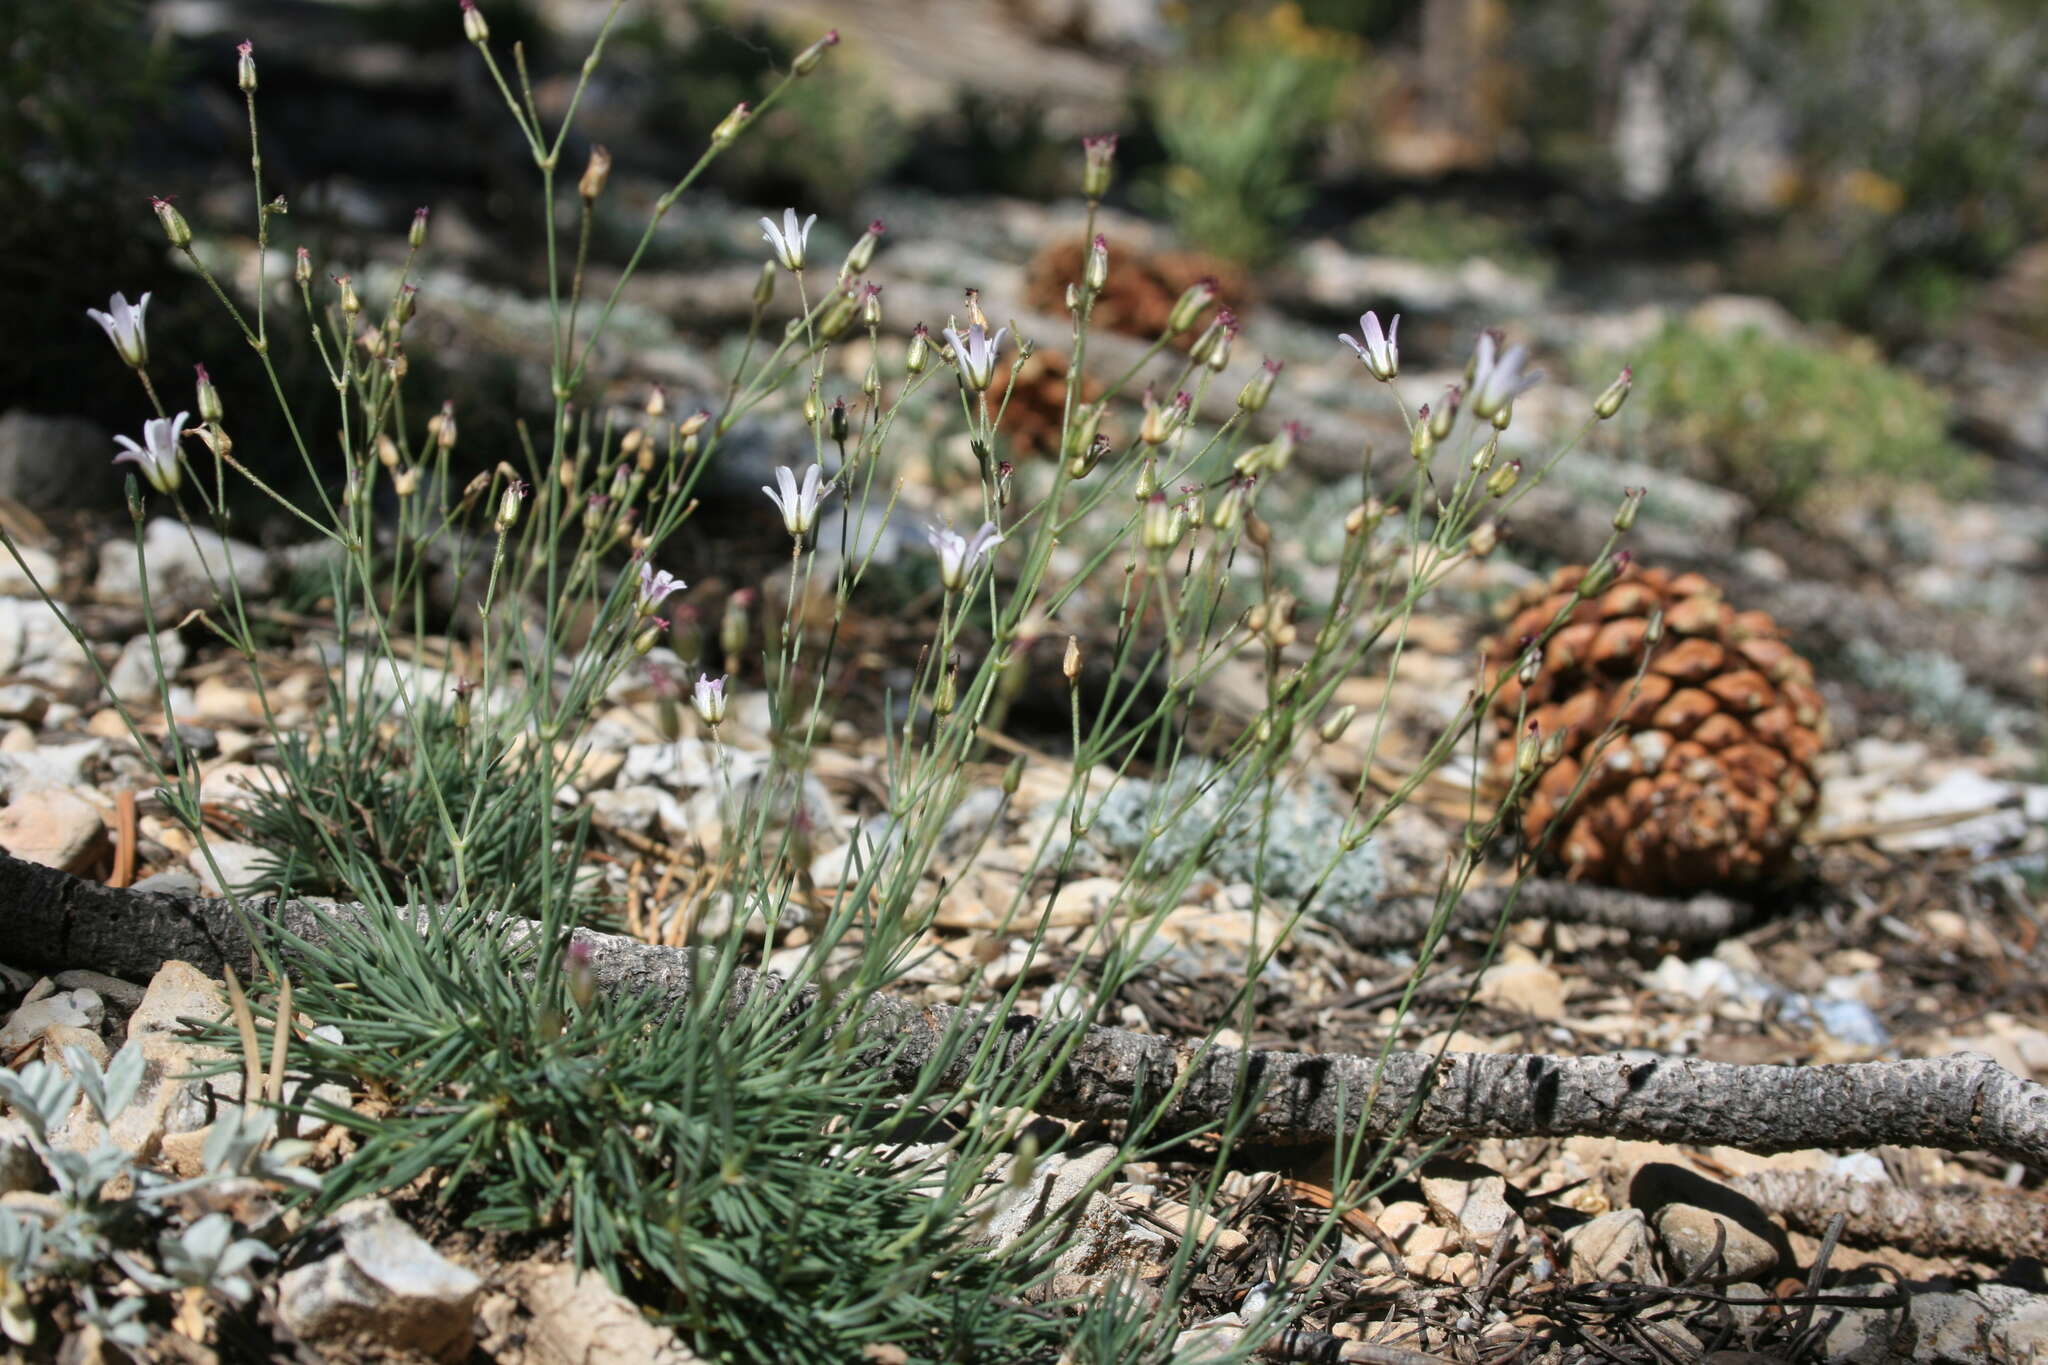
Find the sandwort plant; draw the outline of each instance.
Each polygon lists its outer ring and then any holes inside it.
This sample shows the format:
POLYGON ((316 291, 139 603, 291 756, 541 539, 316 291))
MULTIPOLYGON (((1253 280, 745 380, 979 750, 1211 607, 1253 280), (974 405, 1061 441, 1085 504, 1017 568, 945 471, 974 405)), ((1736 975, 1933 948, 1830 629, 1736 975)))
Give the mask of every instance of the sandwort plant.
MULTIPOLYGON (((1060 1155, 1030 1115, 1086 1033, 1158 956, 1160 930, 1216 841, 1252 839, 1262 869, 1275 805, 1329 744, 1376 745, 1389 717, 1334 704, 1343 679, 1398 668, 1409 619, 1434 588, 1500 542, 1507 512, 1547 472, 1499 456, 1515 397, 1536 381, 1520 348, 1483 336, 1463 385, 1413 406, 1401 389, 1397 320, 1367 314, 1347 344, 1407 422, 1410 472, 1344 514, 1344 549, 1328 600, 1304 602, 1282 585, 1281 537, 1258 514, 1260 490, 1288 478, 1303 432, 1262 419, 1281 367, 1232 356, 1238 328, 1197 284, 1141 359, 1082 401, 1092 306, 1115 266, 1094 225, 1114 170, 1114 137, 1088 139, 1081 167, 1089 257, 1070 291, 1072 360, 1059 453, 1018 465, 1005 458, 1003 365, 1033 345, 974 293, 942 328, 885 321, 874 223, 839 263, 816 260, 807 213, 762 218, 763 267, 736 368, 700 408, 644 389, 629 406, 604 400, 592 358, 664 217, 718 155, 831 53, 836 33, 802 50, 778 85, 730 111, 654 211, 611 287, 590 291, 590 226, 611 166, 600 148, 569 169, 570 131, 618 3, 550 133, 520 48, 497 50, 484 12, 465 0, 460 20, 532 155, 547 253, 550 410, 519 416, 517 447, 459 463, 459 414, 408 389, 416 265, 432 236, 422 208, 395 286, 369 301, 341 265, 273 254, 270 235, 287 206, 262 181, 253 49, 237 54, 255 172, 256 288, 232 294, 175 204, 155 204, 169 244, 237 322, 284 404, 271 350, 285 336, 313 346, 335 390, 333 409, 286 416, 316 497, 293 503, 235 456, 228 405, 202 371, 189 411, 160 402, 141 310, 116 299, 104 325, 156 414, 125 458, 140 554, 148 501, 167 507, 215 576, 200 626, 241 659, 273 718, 246 595, 220 545, 232 479, 244 481, 323 545, 333 610, 323 703, 309 734, 272 721, 280 775, 245 821, 272 856, 259 889, 344 898, 316 937, 283 933, 271 903, 220 879, 266 956, 259 1012, 338 1026, 294 1042, 302 1066, 375 1102, 312 1108, 359 1138, 316 1195, 321 1208, 367 1193, 422 1190, 469 1224, 566 1244, 716 1359, 1175 1360, 1184 1301, 1217 1235, 1183 1237, 1164 1266, 1132 1266, 1078 1303, 1051 1292, 1082 1207, 1127 1162, 1196 1150, 1168 1118, 1181 1081, 1133 1096, 1117 1155, 1074 1199, 1035 1209, 1022 1233, 991 1232, 1060 1155), (662 727, 716 769, 717 816, 690 837, 707 875, 644 932, 680 945, 655 980, 605 976, 609 940, 583 927, 606 897, 583 863, 590 817, 568 803, 606 698, 651 667, 662 727), (1066 753, 1054 811, 994 935, 1024 953, 1001 977, 973 966, 933 1037, 892 1036, 873 1022, 931 956, 948 883, 929 874, 977 782, 999 787, 997 814, 968 838, 970 865, 1009 815, 1026 771, 994 760, 1031 640, 1062 637, 1066 753), (835 886, 814 883, 816 822, 804 791, 850 668, 846 638, 887 537, 919 517, 939 590, 906 690, 878 700, 887 754, 884 816, 856 830, 835 886), (740 422, 793 408, 808 436, 765 489, 787 535, 787 574, 728 603, 715 641, 665 615, 685 585, 661 567, 664 546, 693 534, 694 489, 740 422), (1051 990, 1024 995, 1094 819, 1120 783, 1154 777, 1143 847, 1051 990), (954 402, 970 459, 911 489, 907 403, 954 402), (1204 688, 1233 663, 1257 670, 1264 702, 1248 723, 1220 726, 1204 688), (765 754, 730 744, 742 698, 768 716, 765 754), (1147 854, 1200 806, 1203 834, 1169 859, 1147 854), (1145 379, 1142 421, 1112 436, 1145 379)), ((1331 875, 1460 744, 1477 745, 1489 694, 1480 685, 1404 785, 1385 800, 1361 791, 1310 891, 1271 904, 1254 876, 1255 941, 1225 1022, 1252 1033, 1255 981, 1331 875)), ((1338 1145, 1336 1206, 1279 1277, 1328 1258, 1340 1219, 1394 1174, 1400 1133, 1351 1133, 1338 1145)), ((1541 754, 1533 734, 1507 803, 1475 805, 1409 988, 1423 980, 1456 900, 1541 754)), ((208 849, 195 760, 171 726, 160 743, 162 808, 208 849)), ((1251 1313, 1249 1330, 1212 1359, 1243 1359, 1308 1303, 1309 1278, 1251 1313)), ((1260 1095, 1245 1079, 1234 1121, 1205 1133, 1211 1198, 1260 1095)))

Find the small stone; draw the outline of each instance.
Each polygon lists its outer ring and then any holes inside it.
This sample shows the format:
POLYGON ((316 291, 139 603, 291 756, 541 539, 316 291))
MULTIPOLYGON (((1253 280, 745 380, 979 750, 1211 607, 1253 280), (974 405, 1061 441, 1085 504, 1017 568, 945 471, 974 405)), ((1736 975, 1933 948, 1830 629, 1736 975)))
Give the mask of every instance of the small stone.
POLYGON ((1563 1019, 1565 1012, 1566 987, 1563 977, 1551 967, 1537 962, 1515 962, 1496 965, 1483 973, 1477 989, 1477 1000, 1501 1009, 1549 1022, 1563 1019))
POLYGON ((54 790, 31 792, 14 800, 0 813, 0 848, 24 860, 70 872, 80 871, 94 859, 103 844, 105 829, 98 807, 71 792, 54 790))
POLYGON ((1656 1274, 1649 1222, 1639 1209, 1612 1210, 1570 1230, 1563 1239, 1572 1267, 1581 1281, 1604 1281, 1622 1279, 1637 1283, 1662 1283, 1662 1277, 1656 1274))
POLYGON ((72 969, 56 973, 52 981, 60 988, 73 990, 82 989, 90 991, 125 1014, 132 1014, 140 1005, 146 992, 142 986, 99 972, 86 969, 72 969))
POLYGON ((690 1365, 700 1359, 683 1344, 673 1331, 651 1323, 636 1304, 611 1289, 602 1276, 592 1271, 579 1274, 573 1266, 532 1261, 513 1266, 506 1277, 517 1299, 531 1317, 524 1325, 524 1355, 530 1365, 607 1365, 611 1362, 646 1362, 650 1365, 690 1365))
POLYGON ((1776 1265, 1779 1256, 1770 1243, 1728 1216, 1681 1202, 1665 1205, 1656 1215, 1655 1227, 1680 1276, 1690 1278, 1710 1270, 1708 1263, 1719 1240, 1719 1268, 1711 1271, 1713 1279, 1757 1280, 1776 1265))
POLYGON ((8 1058, 42 1038, 48 1031, 59 1028, 88 1030, 96 1027, 104 1017, 104 1006, 99 996, 90 990, 68 990, 28 1001, 17 1008, 4 1026, 0 1026, 0 1059, 8 1058))
POLYGON ((187 856, 188 867, 198 879, 202 890, 208 894, 218 896, 226 893, 223 881, 239 891, 260 890, 263 878, 276 861, 270 851, 251 844, 229 840, 209 840, 204 848, 195 848, 187 856))
POLYGON ((155 893, 189 897, 201 893, 201 884, 199 878, 185 868, 170 868, 139 879, 130 889, 134 891, 155 893))
POLYGON ((311 1343, 335 1346, 368 1342, 389 1351, 412 1352, 452 1360, 467 1353, 483 1281, 471 1271, 445 1259, 401 1221, 384 1199, 363 1199, 346 1204, 322 1224, 320 1231, 339 1237, 340 1247, 328 1257, 285 1273, 278 1285, 280 1315, 294 1332, 311 1343))
POLYGON ((219 1019, 226 1013, 227 1004, 224 986, 186 962, 172 960, 158 969, 128 1023, 128 1038, 137 1039, 148 1033, 184 1034, 189 1026, 180 1021, 187 1018, 204 1023, 219 1019))
POLYGON ((51 701, 47 692, 31 684, 17 683, 0 686, 0 718, 24 721, 32 725, 40 724, 48 712, 51 701))
POLYGON ((131 706, 148 706, 161 700, 160 676, 175 676, 186 660, 187 649, 181 638, 173 631, 159 631, 153 640, 147 633, 129 638, 108 675, 108 687, 115 698, 131 706), (161 675, 157 661, 161 658, 161 675))
POLYGON ((1483 1254, 1491 1250, 1503 1231, 1519 1220, 1506 1198, 1506 1179, 1487 1167, 1468 1161, 1439 1160, 1426 1163, 1418 1180, 1426 1202, 1439 1219, 1456 1228, 1460 1247, 1483 1254))
POLYGON ((46 743, 21 751, 0 755, 0 783, 4 785, 10 801, 31 792, 53 790, 75 791, 94 786, 89 772, 108 751, 108 741, 103 738, 91 738, 68 743, 46 743))
POLYGON ((15 555, 0 555, 0 596, 17 597, 38 597, 38 586, 55 594, 60 582, 61 572, 55 557, 46 551, 30 547, 16 547, 21 563, 16 562, 15 555))
POLYGON ((631 786, 592 792, 587 800, 597 822, 606 827, 643 835, 651 834, 659 823, 666 794, 656 788, 645 786, 631 786))
POLYGON ((269 556, 256 546, 225 539, 203 526, 187 527, 174 517, 157 517, 145 526, 141 559, 133 539, 112 540, 101 546, 94 592, 102 597, 140 604, 145 564, 153 603, 159 610, 167 606, 190 607, 212 604, 218 590, 228 591, 231 576, 245 595, 262 596, 270 591, 273 573, 269 556))

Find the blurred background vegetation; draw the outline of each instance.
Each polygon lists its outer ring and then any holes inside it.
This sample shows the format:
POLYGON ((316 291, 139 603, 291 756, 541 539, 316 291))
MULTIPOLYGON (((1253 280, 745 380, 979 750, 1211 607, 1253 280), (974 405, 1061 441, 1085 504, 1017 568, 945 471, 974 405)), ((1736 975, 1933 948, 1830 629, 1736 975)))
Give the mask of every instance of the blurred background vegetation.
MULTIPOLYGON (((1643 288, 1764 294, 1831 340, 1659 338, 1646 411, 1691 414, 1667 444, 1769 508, 1797 507, 1819 480, 1870 469, 1966 487, 1976 475, 1948 438, 1957 425, 1990 449, 2019 438, 1954 413, 1943 394, 1957 338, 1991 317, 2005 339, 2048 340, 2048 269, 2020 268, 2048 236, 2048 38, 2037 0, 1484 0, 975 0, 971 3, 632 0, 586 110, 586 136, 611 146, 621 178, 673 176, 712 123, 829 22, 847 30, 844 48, 713 171, 710 189, 740 207, 796 202, 823 213, 827 232, 855 228, 877 191, 1044 202, 1071 196, 1073 137, 1108 127, 1124 132, 1115 205, 1163 221, 1180 241, 1262 281, 1287 275, 1308 241, 1445 268, 1481 258, 1519 277, 1619 302, 1643 288)), ((454 0, 230 0, 202 7, 144 0, 10 0, 1 8, 0 293, 18 337, 0 362, 0 408, 87 414, 111 426, 130 426, 125 378, 82 311, 115 288, 160 290, 151 318, 236 380, 235 345, 191 290, 161 290, 173 274, 146 209, 147 194, 182 189, 196 222, 246 222, 245 138, 227 50, 252 36, 262 65, 270 182, 291 198, 290 232, 344 258, 394 237, 420 201, 494 244, 464 259, 465 272, 530 294, 537 221, 514 189, 525 171, 495 93, 468 60, 454 0)), ((486 0, 495 36, 525 39, 544 110, 558 102, 605 7, 603 0, 486 0)), ((733 258, 754 248, 736 211, 723 228, 685 220, 658 247, 672 265, 733 258)), ((597 244, 635 232, 643 205, 625 201, 597 244)))

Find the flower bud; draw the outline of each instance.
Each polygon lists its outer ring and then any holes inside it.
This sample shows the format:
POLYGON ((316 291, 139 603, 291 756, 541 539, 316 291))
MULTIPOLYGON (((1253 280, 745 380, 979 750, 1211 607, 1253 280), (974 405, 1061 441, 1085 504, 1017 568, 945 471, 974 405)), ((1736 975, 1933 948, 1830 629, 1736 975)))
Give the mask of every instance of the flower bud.
POLYGON ((419 470, 415 467, 397 471, 393 477, 393 486, 399 498, 407 498, 413 495, 419 483, 419 470))
POLYGON ((1492 411, 1490 421, 1496 431, 1505 431, 1510 425, 1512 418, 1512 401, 1500 405, 1492 411))
POLYGON ((1138 502, 1143 503, 1148 501, 1159 492, 1156 459, 1148 456, 1141 463, 1135 487, 1135 497, 1138 502))
POLYGON ((1542 660, 1541 652, 1531 647, 1524 655, 1517 668, 1517 680, 1524 689, 1532 687, 1540 675, 1542 660))
POLYGON ((928 328, 920 322, 913 330, 906 354, 905 365, 906 371, 912 375, 921 374, 929 364, 931 343, 928 328))
POLYGON ((237 78, 238 88, 245 92, 254 92, 258 87, 256 66, 253 56, 253 43, 246 39, 238 45, 237 78))
POLYGON ((1083 137, 1084 167, 1082 185, 1084 196, 1091 200, 1100 200, 1110 185, 1113 160, 1118 140, 1116 133, 1083 137))
MULTIPOLYGON (((1071 460, 1085 460, 1088 469, 1092 469, 1096 458, 1094 451, 1104 410, 1102 402, 1084 405, 1075 415, 1073 424, 1065 434, 1064 448, 1071 460)), ((1074 477, 1083 476, 1077 473, 1074 477)))
POLYGON ((422 248, 425 243, 430 210, 424 206, 416 209, 409 228, 407 238, 409 247, 414 250, 422 248))
POLYGON ((1257 413, 1265 407, 1271 395, 1278 374, 1285 363, 1268 358, 1263 361, 1259 370, 1254 373, 1241 390, 1236 400, 1238 408, 1247 413, 1257 413))
POLYGON ((1021 786, 1021 780, 1025 766, 1025 760, 1020 754, 1007 765, 1000 781, 1001 790, 1006 797, 1012 797, 1016 795, 1021 786))
POLYGON ((1494 471, 1487 481, 1487 490, 1490 496, 1498 498, 1504 496, 1517 485, 1522 469, 1522 461, 1518 460, 1511 460, 1494 471))
POLYGON ((477 7, 474 0, 461 0, 462 20, 465 37, 474 44, 481 45, 487 42, 489 37, 489 28, 484 16, 477 7))
POLYGON ((736 659, 747 646, 751 634, 749 609, 754 597, 752 590, 741 589, 728 598, 720 625, 720 648, 729 659, 736 659))
POLYGON ((1182 293, 1170 312, 1166 327, 1168 334, 1177 335, 1188 330, 1215 301, 1217 291, 1215 279, 1205 277, 1191 285, 1182 293))
POLYGON ((675 430, 677 437, 684 439, 695 437, 710 422, 711 414, 707 409, 700 408, 678 423, 675 430))
POLYGON ((1227 366, 1230 346, 1239 329, 1235 315, 1227 308, 1221 308, 1190 349, 1189 360, 1195 365, 1206 365, 1213 370, 1219 371, 1227 366))
POLYGON ((1140 430, 1140 440, 1147 445, 1158 446, 1170 438, 1188 421, 1193 398, 1185 392, 1177 393, 1171 403, 1162 407, 1156 402, 1148 388, 1144 405, 1145 411, 1140 430))
POLYGON ((996 467, 996 491, 998 507, 1008 508, 1012 499, 1012 481, 1015 467, 1009 460, 999 461, 996 467))
POLYGON ((188 247, 192 239, 191 229, 178 209, 166 198, 152 197, 151 203, 168 240, 173 247, 182 248, 188 247))
POLYGON ((1226 533, 1234 531, 1241 525, 1245 514, 1249 509, 1256 480, 1248 476, 1235 476, 1211 514, 1210 523, 1215 530, 1226 533))
POLYGON ((1624 497, 1611 523, 1616 531, 1625 532, 1631 530, 1635 523, 1638 511, 1646 491, 1643 487, 1633 487, 1624 489, 1624 497))
POLYGON ((1542 738, 1539 726, 1535 721, 1530 721, 1523 739, 1518 744, 1515 763, 1517 774, 1526 777, 1533 774, 1539 764, 1542 745, 1542 738))
POLYGON ((429 419, 428 428, 439 449, 446 451, 454 448, 457 438, 457 425, 452 399, 444 401, 440 412, 429 419))
POLYGON ((588 155, 586 166, 579 180, 578 188, 580 197, 587 202, 593 202, 602 195, 607 185, 612 163, 608 149, 601 145, 593 144, 588 155))
POLYGON ((1082 283, 1084 289, 1092 293, 1098 292, 1106 285, 1109 269, 1109 260, 1106 238, 1098 233, 1093 239, 1085 258, 1082 283))
POLYGON ((1439 442, 1450 436, 1462 398, 1462 390, 1454 385, 1448 388, 1445 393, 1431 409, 1429 424, 1432 437, 1439 442))
POLYGON ((931 707, 935 715, 942 717, 951 714, 957 707, 959 662, 955 659, 950 661, 938 679, 931 707))
POLYGON ((1487 521, 1474 528, 1467 539, 1467 548, 1474 557, 1484 558, 1491 554, 1498 544, 1499 532, 1497 524, 1492 521, 1487 521))
POLYGON ((1070 635, 1064 649, 1061 668, 1063 675, 1070 684, 1078 680, 1082 670, 1082 658, 1080 646, 1077 637, 1070 635))
POLYGON ((564 979, 570 995, 579 1011, 588 1011, 596 993, 597 985, 590 944, 581 940, 572 940, 564 955, 564 979))
POLYGON ((731 142, 751 119, 751 104, 742 100, 714 128, 710 136, 711 145, 722 146, 731 142))
POLYGON ((332 278, 339 291, 339 301, 342 312, 351 319, 360 314, 362 305, 353 287, 352 277, 345 273, 332 278))
POLYGON ((792 70, 797 77, 807 75, 820 64, 827 50, 840 42, 839 32, 833 28, 799 53, 792 62, 792 70))
POLYGON ((222 401, 204 365, 199 363, 196 367, 196 411, 203 422, 217 423, 222 420, 224 413, 222 401))
POLYGON ((375 439, 374 448, 379 462, 388 470, 395 470, 399 464, 400 453, 395 442, 388 433, 380 432, 375 439))
POLYGON ((470 697, 479 685, 466 677, 457 679, 451 689, 456 695, 450 711, 451 723, 459 730, 467 729, 471 721, 472 713, 470 697))
POLYGON ((502 534, 512 529, 517 523, 523 502, 530 490, 525 481, 514 481, 504 490, 495 519, 494 526, 497 533, 502 534))
POLYGON ((871 283, 862 285, 859 296, 860 302, 860 315, 863 326, 873 329, 879 327, 882 317, 880 302, 882 287, 871 283))
POLYGON ((1595 401, 1594 410, 1596 417, 1602 420, 1610 419, 1621 409, 1632 387, 1632 367, 1624 367, 1616 378, 1595 401))
POLYGON ((1434 446, 1434 439, 1429 421, 1429 410, 1426 405, 1418 412, 1418 419, 1413 425, 1410 432, 1411 456, 1418 462, 1427 460, 1434 446))
POLYGON ((842 443, 848 438, 851 429, 849 408, 844 398, 835 398, 828 411, 828 435, 835 443, 842 443))
POLYGON ((1630 568, 1633 556, 1629 551, 1623 550, 1611 558, 1596 561, 1581 578, 1574 594, 1581 600, 1585 600, 1597 595, 1630 568))
POLYGON ((855 291, 844 288, 835 294, 825 307, 816 324, 817 333, 823 340, 834 340, 846 331, 860 311, 859 299, 855 291))
POLYGON ((1543 742, 1538 760, 1539 764, 1546 767, 1555 765, 1563 755, 1569 729, 1558 729, 1549 735, 1543 742))
POLYGON ((1347 703, 1325 722, 1320 730, 1321 738, 1327 743, 1335 743, 1341 739, 1357 715, 1357 708, 1355 704, 1347 703))
POLYGON ((1185 517, 1178 507, 1169 503, 1163 494, 1156 493, 1145 503, 1140 524, 1140 542, 1148 551, 1162 552, 1174 549, 1185 529, 1185 517))
POLYGON ((632 641, 632 649, 635 655, 645 657, 658 644, 668 628, 666 620, 653 616, 632 641))
POLYGON ((849 250, 841 269, 840 277, 846 279, 865 274, 872 262, 879 239, 884 233, 884 223, 879 219, 871 221, 849 250))
POLYGON ((301 246, 296 251, 293 279, 295 283, 302 287, 309 285, 312 277, 312 268, 308 248, 301 246))

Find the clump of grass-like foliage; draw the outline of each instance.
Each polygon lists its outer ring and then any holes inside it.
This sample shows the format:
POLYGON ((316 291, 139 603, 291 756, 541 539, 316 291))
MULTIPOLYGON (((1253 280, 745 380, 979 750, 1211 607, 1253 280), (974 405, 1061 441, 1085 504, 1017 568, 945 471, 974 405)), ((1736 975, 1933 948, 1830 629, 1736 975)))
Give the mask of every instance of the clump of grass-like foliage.
MULTIPOLYGON (((1276 806, 1325 743, 1376 739, 1379 723, 1333 703, 1339 683, 1385 658, 1428 593, 1498 543, 1502 518, 1543 473, 1497 457, 1525 357, 1484 337, 1468 393, 1411 410, 1398 386, 1398 348, 1368 316, 1359 356, 1409 422, 1416 457, 1406 477, 1348 512, 1327 596, 1305 602, 1285 588, 1259 489, 1288 478, 1301 433, 1260 427, 1278 366, 1231 365, 1235 330, 1192 288, 1143 362, 1082 401, 1091 309, 1112 265, 1100 247, 1075 285, 1066 427, 1058 458, 1011 467, 1003 458, 997 359, 1030 343, 989 322, 973 294, 944 339, 884 323, 871 230, 834 273, 807 259, 808 223, 763 219, 771 254, 736 368, 701 412, 607 405, 592 358, 665 213, 711 163, 827 57, 836 35, 801 51, 779 84, 728 114, 655 208, 614 285, 587 295, 590 230, 609 162, 564 170, 570 125, 606 42, 602 34, 556 128, 544 128, 521 63, 507 74, 481 11, 465 7, 464 27, 533 155, 548 233, 551 411, 526 415, 521 448, 491 451, 466 483, 454 473, 458 415, 409 393, 413 269, 432 237, 422 210, 396 287, 366 301, 341 266, 300 252, 288 281, 269 273, 275 201, 255 185, 258 280, 241 299, 216 278, 176 208, 158 206, 169 241, 233 317, 266 368, 283 336, 307 334, 340 399, 332 412, 287 415, 316 498, 307 506, 277 495, 233 456, 233 403, 201 381, 194 428, 165 412, 141 347, 121 347, 157 414, 135 459, 176 516, 225 524, 227 481, 244 478, 329 545, 330 683, 315 735, 275 734, 284 778, 248 821, 290 890, 328 890, 360 906, 314 943, 283 933, 264 904, 234 899, 300 1011, 339 1033, 303 1040, 309 1071, 374 1093, 376 1115, 335 1109, 362 1145, 324 1184, 323 1207, 368 1192, 424 1187, 469 1224, 556 1238, 716 1359, 847 1359, 886 1346, 913 1360, 1174 1360, 1181 1304, 1214 1241, 1190 1236, 1149 1276, 1158 1312, 1104 1284, 1082 1304, 1034 1306, 1073 1240, 1074 1202, 1043 1209, 1015 1241, 981 1246, 994 1202, 1058 1150, 1026 1132, 1032 1110, 1094 1020, 1146 969, 1148 947, 1220 839, 1238 844, 1278 933, 1252 949, 1229 1015, 1246 1035, 1259 972, 1349 858, 1486 714, 1483 690, 1391 800, 1357 798, 1284 880, 1267 875, 1276 806), (774 494, 789 538, 788 592, 759 606, 735 598, 719 642, 736 671, 688 684, 693 716, 671 707, 727 774, 705 883, 662 921, 686 945, 663 989, 600 989, 578 924, 587 908, 586 815, 563 804, 607 696, 672 636, 660 613, 681 584, 658 567, 665 543, 690 532, 694 490, 734 426, 759 409, 802 410, 811 448, 774 494), (1034 638, 1064 633, 1069 773, 998 932, 1039 956, 1087 829, 1135 766, 1154 778, 1119 889, 1029 1031, 948 1025, 906 1095, 887 1089, 899 1042, 868 1027, 920 959, 950 886, 927 875, 1034 638), (860 835, 840 886, 812 889, 803 791, 850 668, 842 635, 908 467, 934 470, 916 500, 961 530, 930 530, 939 591, 904 694, 887 698, 886 833, 860 835), (908 402, 957 403, 968 458, 930 466, 896 425, 908 402), (728 693, 765 691, 770 743, 745 781, 729 778, 728 693), (1241 661, 1258 671, 1264 702, 1250 722, 1220 726, 1204 687, 1241 661), (1130 440, 1110 441, 1102 419, 1154 362, 1166 381, 1130 440), (429 601, 432 575, 464 584, 452 616, 429 601), (860 356, 858 387, 835 394, 847 354, 860 356), (1084 704, 1086 655, 1110 662, 1084 704), (779 979, 750 972, 786 945, 779 979), (1169 343, 1201 328, 1184 359, 1169 343)), ((1329 1217, 1275 1278, 1287 1284, 1391 1173, 1397 1138, 1341 1144, 1329 1217)), ((1188 1136, 1162 1127, 1178 1088, 1135 1096, 1112 1162, 1077 1197, 1188 1136)), ((266 699, 258 636, 230 565, 208 620, 266 699)), ((1505 806, 1476 816, 1417 957, 1417 984, 1505 806)), ((159 800, 205 846, 196 762, 173 729, 159 800)), ((960 986, 965 1001, 999 1020, 1021 1007, 1025 970, 999 987, 977 966, 960 986)), ((1086 241, 1113 170, 1113 140, 1090 140, 1083 172, 1086 241)), ((1228 1357, 1245 1358, 1304 1301, 1278 1293, 1228 1357)), ((1211 1196, 1258 1096, 1247 1086, 1237 1121, 1217 1132, 1211 1196)), ((239 67, 256 136, 255 57, 245 44, 239 67)))

